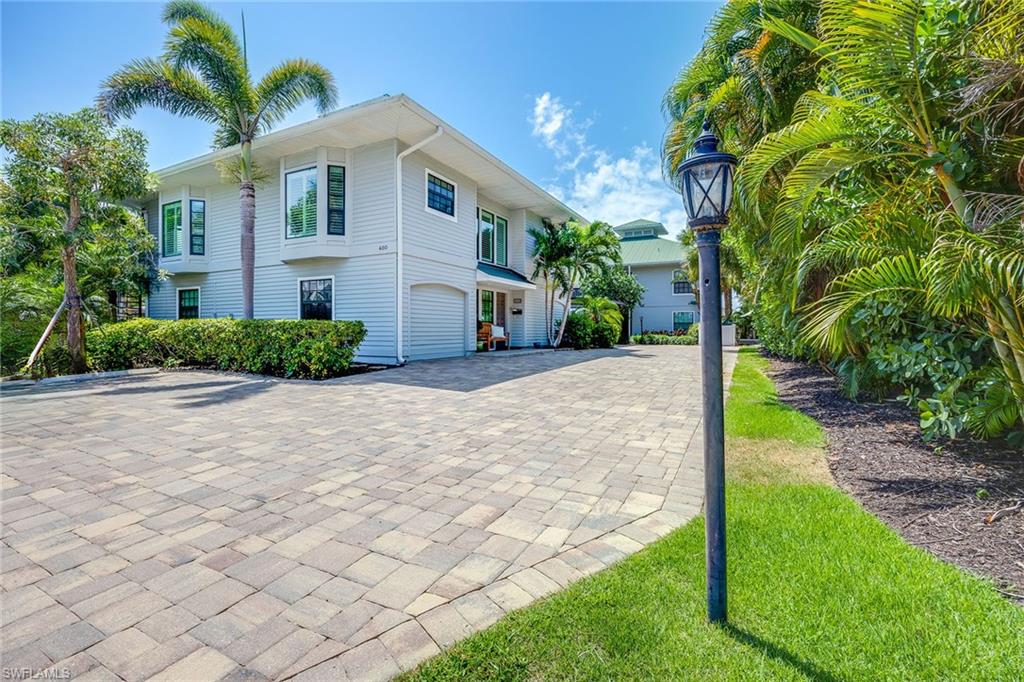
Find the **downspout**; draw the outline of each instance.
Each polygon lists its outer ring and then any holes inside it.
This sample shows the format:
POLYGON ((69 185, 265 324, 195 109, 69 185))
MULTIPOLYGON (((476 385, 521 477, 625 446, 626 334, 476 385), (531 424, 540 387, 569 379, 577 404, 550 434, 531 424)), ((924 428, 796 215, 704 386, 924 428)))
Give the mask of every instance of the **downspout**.
POLYGON ((396 155, 396 291, 396 362, 400 365, 405 363, 403 344, 403 278, 404 274, 402 253, 403 249, 403 191, 402 162, 405 157, 418 150, 443 135, 445 130, 439 125, 431 135, 396 155))

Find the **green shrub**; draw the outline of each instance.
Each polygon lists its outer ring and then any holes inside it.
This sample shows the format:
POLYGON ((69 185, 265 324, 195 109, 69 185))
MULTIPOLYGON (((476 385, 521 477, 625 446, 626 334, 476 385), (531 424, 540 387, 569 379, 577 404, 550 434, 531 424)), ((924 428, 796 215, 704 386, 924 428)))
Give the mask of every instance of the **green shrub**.
POLYGON ((592 346, 596 326, 592 318, 584 311, 580 310, 571 313, 566 323, 565 336, 566 342, 574 348, 579 350, 588 348, 592 346))
MULTIPOLYGON (((648 332, 638 335, 633 335, 630 340, 632 344, 649 345, 697 345, 698 341, 696 332, 691 335, 688 329, 688 333, 680 335, 657 334, 648 332)), ((697 325, 691 325, 691 329, 696 329, 697 325)))
POLYGON ((592 339, 592 343, 600 348, 612 348, 618 340, 621 332, 621 327, 610 322, 602 322, 595 327, 592 339))
POLYGON ((365 334, 363 323, 356 321, 192 319, 188 320, 164 320, 139 319, 98 328, 87 333, 87 344, 91 365, 96 370, 105 371, 164 365, 204 367, 296 378, 325 378, 346 373, 365 334))

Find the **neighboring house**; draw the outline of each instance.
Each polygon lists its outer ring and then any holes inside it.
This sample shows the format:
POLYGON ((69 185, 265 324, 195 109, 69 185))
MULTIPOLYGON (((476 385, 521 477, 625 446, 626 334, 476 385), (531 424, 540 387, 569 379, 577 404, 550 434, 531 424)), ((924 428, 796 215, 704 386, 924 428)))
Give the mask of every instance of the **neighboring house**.
MULTIPOLYGON (((256 139, 253 158, 269 177, 256 191, 256 261, 254 291, 255 318, 362 320, 368 332, 358 352, 358 361, 394 364, 409 360, 459 356, 475 351, 478 319, 506 327, 514 347, 546 342, 543 286, 531 281, 533 243, 526 230, 548 218, 554 221, 583 218, 405 95, 378 98, 256 139)), ((171 274, 166 281, 152 285, 147 314, 153 318, 240 317, 241 309, 238 184, 222 180, 216 162, 231 157, 235 150, 219 150, 160 171, 158 191, 143 200, 148 227, 158 240, 159 267, 171 274)))
POLYGON ((643 331, 685 330, 691 325, 699 321, 699 310, 683 264, 683 249, 680 241, 666 237, 669 233, 661 223, 645 220, 636 220, 614 228, 620 239, 620 248, 623 264, 646 289, 641 305, 633 309, 630 324, 630 334, 637 334, 643 331))

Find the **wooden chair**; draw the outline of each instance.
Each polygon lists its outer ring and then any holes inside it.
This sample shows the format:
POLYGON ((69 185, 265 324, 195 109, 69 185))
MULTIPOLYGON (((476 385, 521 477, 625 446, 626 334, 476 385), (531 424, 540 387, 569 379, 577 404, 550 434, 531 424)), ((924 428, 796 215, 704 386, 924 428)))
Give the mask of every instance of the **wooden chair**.
POLYGON ((503 327, 495 326, 491 323, 487 322, 482 322, 480 328, 477 333, 477 340, 483 342, 486 350, 491 351, 496 350, 496 344, 500 342, 504 344, 506 351, 509 347, 509 336, 505 334, 503 327))

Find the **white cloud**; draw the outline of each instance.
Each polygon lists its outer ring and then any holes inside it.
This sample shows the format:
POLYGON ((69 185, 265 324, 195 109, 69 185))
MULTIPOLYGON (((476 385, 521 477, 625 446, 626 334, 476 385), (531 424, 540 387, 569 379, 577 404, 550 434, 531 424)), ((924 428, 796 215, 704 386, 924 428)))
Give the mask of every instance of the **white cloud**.
POLYGON ((532 119, 534 133, 554 155, 557 162, 557 176, 548 188, 551 193, 591 220, 600 220, 617 225, 637 219, 649 219, 663 223, 672 237, 676 236, 685 228, 686 220, 679 195, 663 181, 659 153, 644 142, 633 146, 627 155, 617 156, 589 144, 586 133, 591 123, 589 119, 581 124, 576 121, 573 109, 564 105, 559 98, 547 92, 535 99, 532 119))

